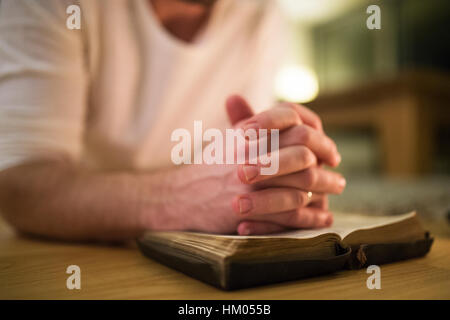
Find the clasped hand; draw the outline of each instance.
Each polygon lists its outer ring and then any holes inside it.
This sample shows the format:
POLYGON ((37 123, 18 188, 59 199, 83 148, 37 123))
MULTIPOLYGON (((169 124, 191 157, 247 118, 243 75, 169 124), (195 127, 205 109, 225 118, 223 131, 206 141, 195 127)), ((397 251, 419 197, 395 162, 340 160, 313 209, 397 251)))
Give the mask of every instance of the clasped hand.
POLYGON ((246 129, 280 129, 279 152, 279 171, 274 175, 261 175, 258 165, 238 165, 238 175, 242 183, 248 184, 254 187, 252 191, 235 197, 232 202, 233 211, 245 217, 237 229, 239 234, 258 234, 281 231, 286 228, 313 228, 330 226, 332 222, 332 213, 328 211, 328 203, 327 194, 338 194, 343 191, 346 181, 340 174, 324 169, 321 164, 325 164, 335 168, 340 163, 341 157, 337 150, 336 144, 324 133, 319 117, 306 107, 291 103, 281 103, 267 111, 254 115, 245 100, 237 96, 228 98, 227 105, 227 110, 233 125, 246 129), (257 216, 272 215, 271 221, 258 221, 257 216))
POLYGON ((278 172, 272 175, 262 175, 258 164, 218 165, 200 165, 188 166, 179 172, 171 181, 172 195, 176 194, 158 224, 152 226, 153 229, 186 230, 219 233, 237 233, 241 235, 255 235, 279 232, 290 229, 327 227, 331 225, 333 220, 332 214, 328 209, 327 194, 340 194, 345 187, 346 181, 340 174, 324 169, 323 164, 334 168, 340 163, 341 157, 334 142, 324 133, 320 119, 315 113, 303 106, 291 103, 281 103, 266 111, 255 115, 247 102, 241 96, 230 96, 225 103, 230 121, 234 128, 251 129, 279 129, 278 172))

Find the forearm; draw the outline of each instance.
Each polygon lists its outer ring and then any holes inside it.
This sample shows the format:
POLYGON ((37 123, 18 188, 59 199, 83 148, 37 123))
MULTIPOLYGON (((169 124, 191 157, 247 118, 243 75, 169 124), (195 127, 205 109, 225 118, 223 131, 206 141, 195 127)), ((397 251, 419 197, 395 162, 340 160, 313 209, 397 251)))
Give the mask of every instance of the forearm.
POLYGON ((166 188, 167 173, 145 174, 123 173, 100 173, 80 169, 70 163, 60 162, 34 163, 16 167, 0 172, 0 210, 6 219, 18 230, 28 233, 67 240, 119 240, 132 238, 137 236, 144 230, 166 222, 160 220, 171 215, 165 214, 166 188))

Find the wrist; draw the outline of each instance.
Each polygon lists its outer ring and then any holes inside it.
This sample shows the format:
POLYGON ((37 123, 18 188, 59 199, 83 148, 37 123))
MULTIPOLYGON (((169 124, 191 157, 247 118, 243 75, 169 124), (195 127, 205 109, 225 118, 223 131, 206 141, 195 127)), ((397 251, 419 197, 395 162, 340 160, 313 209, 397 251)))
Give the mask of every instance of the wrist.
POLYGON ((182 205, 178 198, 179 191, 174 181, 176 175, 174 171, 159 172, 152 174, 145 174, 138 177, 139 190, 137 202, 138 204, 139 226, 144 230, 153 230, 157 231, 172 230, 182 230, 187 228, 184 226, 180 208, 182 205))

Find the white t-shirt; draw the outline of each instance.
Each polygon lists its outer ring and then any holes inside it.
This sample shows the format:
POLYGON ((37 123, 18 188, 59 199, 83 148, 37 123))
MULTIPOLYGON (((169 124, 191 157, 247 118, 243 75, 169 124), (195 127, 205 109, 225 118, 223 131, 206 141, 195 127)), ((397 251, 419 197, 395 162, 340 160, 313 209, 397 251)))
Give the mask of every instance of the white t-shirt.
POLYGON ((257 111, 267 108, 273 103, 273 77, 285 51, 283 44, 283 23, 275 1, 257 0, 219 0, 207 24, 192 43, 186 43, 174 37, 161 26, 147 0, 2 0, 0 7, 0 170, 32 159, 55 157, 65 154, 86 167, 102 169, 155 169, 172 165, 170 154, 174 143, 170 139, 172 131, 184 127, 192 132, 194 120, 202 120, 204 129, 214 127, 222 129, 229 126, 224 107, 225 98, 232 93, 243 94, 257 111), (75 3, 81 7, 81 30, 71 30, 66 27, 67 7, 75 3))

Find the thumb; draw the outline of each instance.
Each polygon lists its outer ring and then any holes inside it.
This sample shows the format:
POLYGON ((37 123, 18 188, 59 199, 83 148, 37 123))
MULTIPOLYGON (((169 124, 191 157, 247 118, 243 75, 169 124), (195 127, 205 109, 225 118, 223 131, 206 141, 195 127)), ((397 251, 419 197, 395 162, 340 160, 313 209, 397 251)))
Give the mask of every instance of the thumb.
POLYGON ((250 117, 254 114, 251 108, 247 102, 244 98, 238 95, 232 95, 227 98, 226 103, 226 108, 228 116, 230 121, 233 126, 237 124, 237 123, 250 117))

